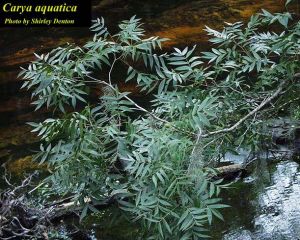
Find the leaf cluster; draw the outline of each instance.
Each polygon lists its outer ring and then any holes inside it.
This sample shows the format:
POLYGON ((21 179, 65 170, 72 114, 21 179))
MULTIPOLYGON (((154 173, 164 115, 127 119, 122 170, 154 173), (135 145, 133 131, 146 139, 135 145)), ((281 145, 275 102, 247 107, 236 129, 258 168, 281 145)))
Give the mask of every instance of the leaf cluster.
POLYGON ((61 112, 63 117, 47 119, 40 123, 30 123, 41 138, 42 142, 37 158, 51 165, 51 174, 46 180, 50 191, 64 195, 71 194, 83 208, 82 218, 91 210, 95 210, 92 205, 113 196, 120 208, 134 221, 138 221, 143 225, 142 239, 203 239, 208 237, 207 229, 214 217, 223 219, 220 209, 227 207, 219 196, 221 189, 229 186, 216 179, 218 172, 214 167, 227 151, 235 151, 241 147, 257 150, 264 136, 261 132, 264 121, 279 114, 279 107, 299 85, 294 76, 299 71, 300 35, 300 22, 289 23, 292 17, 290 13, 272 14, 264 10, 261 14, 255 14, 245 26, 242 22, 227 23, 222 31, 205 28, 215 48, 196 56, 196 47, 176 48, 170 53, 157 54, 156 48, 160 49, 165 39, 157 37, 145 37, 140 19, 134 17, 119 24, 119 32, 113 35, 108 31, 103 18, 94 21, 91 29, 95 36, 82 47, 70 44, 57 48, 45 55, 36 55, 37 59, 19 74, 25 81, 23 87, 31 90, 36 108, 47 107, 61 112), (128 93, 119 91, 118 82, 134 81, 142 94, 152 93, 153 97, 150 108, 139 105, 128 93), (97 103, 87 103, 90 90, 95 85, 100 86, 103 94, 97 103), (258 107, 280 87, 284 87, 284 93, 274 100, 271 106, 258 107), (124 78, 116 82, 113 77, 118 64, 125 66, 124 78), (279 31, 270 32, 263 30, 272 23, 279 31), (78 112, 78 101, 86 106, 78 112))

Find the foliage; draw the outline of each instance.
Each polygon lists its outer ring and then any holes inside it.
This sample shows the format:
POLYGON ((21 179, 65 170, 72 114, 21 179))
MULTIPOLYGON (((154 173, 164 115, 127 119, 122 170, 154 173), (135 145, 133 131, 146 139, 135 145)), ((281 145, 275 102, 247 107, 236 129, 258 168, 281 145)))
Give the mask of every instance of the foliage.
POLYGON ((226 207, 218 196, 221 189, 228 186, 216 178, 217 171, 214 167, 226 152, 248 146, 254 151, 260 148, 260 139, 265 136, 259 133, 265 120, 280 113, 278 107, 294 96, 298 86, 295 75, 299 70, 300 22, 290 23, 293 16, 289 13, 272 14, 264 10, 261 14, 254 15, 246 25, 241 22, 226 25, 221 32, 206 27, 215 47, 199 55, 195 54, 196 47, 180 49, 174 48, 174 52, 161 54, 161 46, 166 39, 155 37, 145 37, 140 19, 133 17, 119 25, 120 31, 113 35, 109 33, 102 18, 94 21, 91 29, 95 36, 82 47, 69 44, 55 49, 49 53, 41 55, 19 74, 25 79, 23 87, 31 90, 36 108, 46 107, 61 113, 59 118, 48 119, 40 123, 30 123, 41 138, 42 142, 37 158, 51 166, 52 174, 45 180, 50 185, 49 190, 62 195, 71 194, 83 206, 82 217, 90 210, 95 211, 93 203, 102 202, 113 195, 120 208, 129 214, 133 221, 138 221, 144 226, 143 239, 198 239, 207 238, 207 225, 212 223, 214 217, 223 218, 219 210, 226 207), (152 94, 154 98, 149 108, 140 105, 133 100, 130 93, 119 91, 118 83, 136 81, 138 92, 152 94), (101 86, 103 93, 96 104, 88 102, 88 94, 95 85, 101 86), (127 70, 124 79, 115 80, 114 73, 125 66, 127 70), (269 25, 276 26, 276 31, 264 31, 269 25))

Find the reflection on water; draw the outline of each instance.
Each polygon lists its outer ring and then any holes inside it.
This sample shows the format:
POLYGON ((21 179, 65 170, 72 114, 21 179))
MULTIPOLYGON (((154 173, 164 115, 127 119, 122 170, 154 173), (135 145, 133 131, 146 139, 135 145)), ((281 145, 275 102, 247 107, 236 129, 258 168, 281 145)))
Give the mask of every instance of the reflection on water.
MULTIPOLYGON (((251 213, 247 215, 243 216, 244 220, 238 224, 231 219, 230 218, 234 216, 228 216, 229 226, 234 222, 235 226, 230 229, 222 229, 226 232, 222 239, 227 240, 281 240, 288 239, 295 240, 300 239, 300 184, 300 179, 299 164, 291 161, 286 161, 277 164, 270 169, 270 180, 269 184, 263 183, 266 186, 262 188, 258 186, 262 184, 262 182, 243 183, 236 191, 243 191, 242 188, 250 191, 245 195, 240 194, 240 200, 243 201, 245 200, 250 202, 252 206, 250 209, 251 213), (246 221, 250 222, 248 226, 242 223, 246 221)), ((234 208, 238 207, 238 210, 244 213, 245 209, 241 208, 233 204, 232 207, 234 208)), ((230 204, 230 198, 228 203, 230 204)))
POLYGON ((300 181, 299 164, 292 162, 284 162, 277 165, 275 171, 272 175, 272 182, 271 186, 267 187, 264 192, 260 193, 258 197, 258 202, 260 210, 260 215, 254 219, 254 224, 257 231, 257 236, 266 239, 296 239, 300 238, 300 223, 299 225, 300 217, 300 181))

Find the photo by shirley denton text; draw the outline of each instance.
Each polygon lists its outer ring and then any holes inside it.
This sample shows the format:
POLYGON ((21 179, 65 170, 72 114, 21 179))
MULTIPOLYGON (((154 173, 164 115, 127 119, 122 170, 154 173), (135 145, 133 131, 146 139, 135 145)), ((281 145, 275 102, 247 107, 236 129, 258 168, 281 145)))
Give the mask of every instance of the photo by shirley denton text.
POLYGON ((0 22, 1 26, 59 26, 63 25, 68 26, 82 26, 86 25, 90 23, 90 3, 84 2, 83 4, 81 0, 65 1, 55 0, 50 2, 44 0, 40 1, 28 1, 22 4, 22 1, 14 2, 13 1, 1 3, 1 7, 0 11, 1 13, 0 22))

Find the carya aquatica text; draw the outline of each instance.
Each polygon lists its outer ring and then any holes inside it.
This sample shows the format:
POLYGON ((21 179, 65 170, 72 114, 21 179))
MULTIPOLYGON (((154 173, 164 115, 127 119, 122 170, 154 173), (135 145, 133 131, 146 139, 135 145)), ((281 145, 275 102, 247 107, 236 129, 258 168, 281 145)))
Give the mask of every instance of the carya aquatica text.
POLYGON ((29 5, 15 5, 11 3, 8 2, 8 3, 3 4, 3 11, 9 13, 17 13, 22 14, 28 12, 42 12, 40 13, 45 14, 48 12, 76 12, 78 6, 76 5, 68 5, 65 3, 64 3, 60 5, 39 5, 35 6, 29 5))

